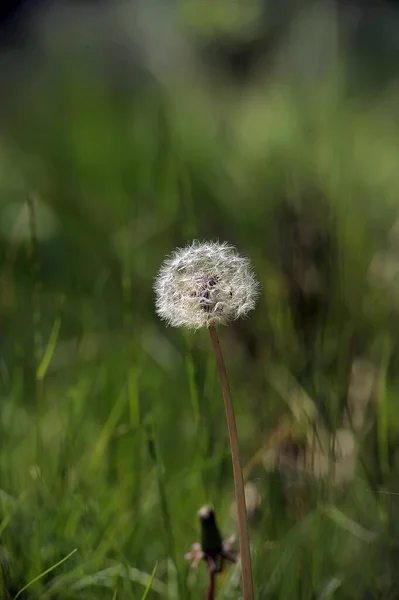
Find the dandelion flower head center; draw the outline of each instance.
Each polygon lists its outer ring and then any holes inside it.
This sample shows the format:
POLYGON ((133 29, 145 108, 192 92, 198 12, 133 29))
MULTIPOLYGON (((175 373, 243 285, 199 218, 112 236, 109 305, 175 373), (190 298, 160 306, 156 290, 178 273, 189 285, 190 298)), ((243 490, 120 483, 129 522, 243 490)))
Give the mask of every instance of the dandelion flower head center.
POLYGON ((254 308, 258 292, 258 284, 252 273, 248 259, 240 257, 233 246, 212 242, 202 243, 195 241, 188 247, 176 250, 163 264, 155 283, 155 289, 157 297, 156 306, 159 316, 173 326, 184 326, 196 329, 200 327, 226 323, 246 314, 254 308))
MULTIPOLYGON (((195 288, 192 293, 192 297, 198 299, 200 308, 205 312, 210 313, 220 311, 218 312, 223 312, 223 302, 220 301, 223 295, 221 280, 219 276, 214 274, 209 275, 205 275, 199 279, 195 286, 195 288)), ((230 291, 230 296, 232 296, 232 291, 230 291)))

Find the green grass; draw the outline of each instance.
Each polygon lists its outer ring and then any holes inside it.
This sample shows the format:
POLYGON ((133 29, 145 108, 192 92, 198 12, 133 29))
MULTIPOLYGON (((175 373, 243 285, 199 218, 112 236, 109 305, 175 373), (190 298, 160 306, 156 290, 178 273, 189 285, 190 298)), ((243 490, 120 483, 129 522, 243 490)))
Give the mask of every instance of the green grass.
MULTIPOLYGON (((252 319, 220 331, 235 404, 244 463, 262 495, 251 521, 256 597, 274 600, 387 600, 399 597, 398 557, 399 437, 397 280, 380 285, 370 276, 369 267, 378 252, 398 253, 397 242, 389 233, 397 215, 399 185, 397 120, 391 94, 348 102, 340 76, 294 93, 281 74, 264 89, 226 102, 217 89, 207 95, 201 85, 189 92, 179 81, 167 89, 152 81, 139 81, 134 92, 114 89, 89 66, 71 69, 67 60, 23 75, 10 91, 7 128, 0 147, 0 209, 13 215, 0 240, 0 565, 2 599, 142 599, 193 600, 205 597, 208 578, 203 564, 194 580, 183 555, 199 537, 196 512, 206 501, 214 504, 225 538, 236 528, 230 514, 234 492, 221 393, 207 335, 166 329, 154 314, 153 279, 166 253, 194 237, 228 239, 251 258, 264 291, 252 319), (296 471, 265 470, 262 460, 283 421, 301 441, 318 432, 316 419, 304 417, 302 400, 306 396, 329 433, 343 425, 353 359, 368 358, 378 378, 361 428, 355 432, 359 451, 352 477, 336 488, 332 467, 322 482, 314 477, 304 481, 296 471), (289 292, 295 274, 287 275, 283 256, 300 252, 290 247, 292 229, 281 230, 282 210, 289 205, 326 243, 327 250, 308 259, 317 270, 320 286, 315 306, 297 307, 289 292), (41 202, 51 211, 53 227, 46 238, 41 202), (25 205, 31 192, 39 199, 30 217, 25 205), (282 375, 285 386, 276 385, 276 373, 282 375)), ((218 599, 237 599, 240 574, 236 566, 220 577, 218 599)))

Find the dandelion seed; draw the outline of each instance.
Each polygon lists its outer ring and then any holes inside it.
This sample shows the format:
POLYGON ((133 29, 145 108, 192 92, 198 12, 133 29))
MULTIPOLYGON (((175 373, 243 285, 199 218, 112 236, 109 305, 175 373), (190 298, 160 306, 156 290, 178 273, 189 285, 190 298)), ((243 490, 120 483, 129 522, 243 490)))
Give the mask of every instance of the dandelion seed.
POLYGON ((156 307, 158 315, 172 326, 196 329, 220 324, 224 325, 240 317, 246 316, 255 306, 259 291, 259 284, 253 274, 249 260, 239 255, 234 247, 226 243, 210 242, 201 242, 194 240, 191 245, 177 250, 165 261, 160 270, 154 286, 157 298, 156 307))

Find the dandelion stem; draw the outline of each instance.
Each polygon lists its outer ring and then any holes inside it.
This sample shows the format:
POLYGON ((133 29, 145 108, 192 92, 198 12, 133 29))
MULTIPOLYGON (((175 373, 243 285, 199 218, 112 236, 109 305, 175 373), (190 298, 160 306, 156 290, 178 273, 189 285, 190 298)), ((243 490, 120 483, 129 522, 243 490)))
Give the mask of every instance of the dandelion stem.
POLYGON ((215 600, 215 588, 216 576, 216 572, 210 569, 209 573, 210 581, 209 579, 208 596, 208 600, 215 600))
POLYGON ((226 414, 232 460, 236 500, 242 571, 242 578, 243 594, 244 600, 253 600, 254 596, 252 576, 251 559, 246 507, 244 485, 240 456, 238 438, 233 405, 227 375, 217 332, 215 326, 210 326, 209 330, 220 378, 226 414))

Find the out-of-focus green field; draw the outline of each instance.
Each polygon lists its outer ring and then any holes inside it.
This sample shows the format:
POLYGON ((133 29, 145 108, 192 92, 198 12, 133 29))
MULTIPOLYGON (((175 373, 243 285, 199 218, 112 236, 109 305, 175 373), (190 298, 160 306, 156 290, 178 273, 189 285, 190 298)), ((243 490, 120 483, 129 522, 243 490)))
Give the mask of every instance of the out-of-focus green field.
MULTIPOLYGON (((399 150, 398 91, 394 84, 367 95, 354 82, 344 52, 325 75, 299 84, 283 68, 243 88, 208 80, 206 74, 163 74, 162 82, 139 68, 130 82, 111 81, 91 58, 61 53, 45 60, 22 58, 3 99, 0 148, 0 597, 26 599, 200 599, 206 595, 207 575, 204 564, 193 577, 183 555, 198 538, 197 510, 206 502, 213 502, 225 537, 237 529, 233 516, 234 491, 222 399, 207 332, 172 331, 156 319, 152 283, 165 254, 195 238, 228 240, 251 259, 264 292, 251 318, 219 331, 232 388, 247 480, 258 490, 249 513, 256 597, 274 600, 393 600, 399 597, 398 555, 399 440, 399 234, 395 224, 399 214, 399 150)), ((218 599, 239 598, 239 564, 219 577, 218 599)))

